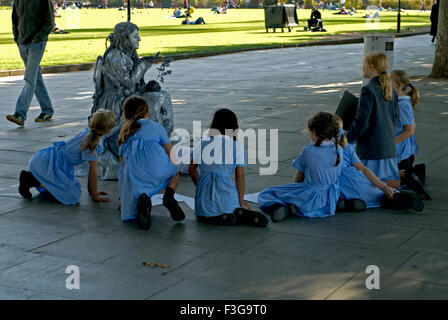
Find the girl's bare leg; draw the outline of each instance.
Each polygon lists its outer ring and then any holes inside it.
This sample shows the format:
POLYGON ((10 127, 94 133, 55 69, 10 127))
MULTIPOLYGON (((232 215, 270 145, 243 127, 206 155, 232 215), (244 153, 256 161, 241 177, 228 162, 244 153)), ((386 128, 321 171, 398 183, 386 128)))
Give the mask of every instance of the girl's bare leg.
POLYGON ((178 172, 176 175, 171 178, 167 186, 168 187, 173 188, 171 189, 176 190, 177 187, 179 183, 180 179, 180 175, 178 172))

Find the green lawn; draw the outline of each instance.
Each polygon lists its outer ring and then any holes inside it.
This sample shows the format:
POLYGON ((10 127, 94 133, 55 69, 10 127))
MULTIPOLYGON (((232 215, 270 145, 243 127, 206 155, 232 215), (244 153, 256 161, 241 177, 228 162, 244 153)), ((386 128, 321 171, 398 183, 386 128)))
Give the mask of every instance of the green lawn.
MULTIPOLYGON (((303 31, 303 26, 310 14, 310 10, 298 10, 299 22, 299 27, 290 32, 265 32, 264 23, 264 9, 240 9, 231 10, 225 15, 215 15, 208 9, 196 9, 193 18, 201 16, 205 19, 207 25, 181 25, 181 19, 168 19, 173 10, 152 9, 150 10, 133 10, 131 20, 140 27, 141 42, 139 51, 140 55, 151 55, 158 51, 165 55, 192 52, 211 51, 250 47, 260 47, 279 44, 287 44, 320 39, 337 34, 341 34, 377 31, 366 25, 366 19, 361 17, 366 13, 362 11, 353 16, 332 15, 333 11, 327 11, 323 13, 324 26, 328 33, 312 33, 303 31)), ((127 13, 116 9, 85 9, 77 11, 69 11, 61 10, 62 16, 55 19, 58 26, 70 32, 69 34, 51 34, 42 63, 43 66, 91 62, 95 60, 97 56, 103 54, 105 49, 105 38, 112 30, 115 24, 122 21, 126 21, 127 13)), ((24 67, 13 39, 11 28, 11 9, 0 10, 0 70, 20 69, 24 67)), ((402 14, 402 30, 429 26, 429 11, 424 12, 410 11, 402 14)), ((382 13, 380 25, 380 30, 387 32, 395 31, 396 25, 396 13, 382 13)))

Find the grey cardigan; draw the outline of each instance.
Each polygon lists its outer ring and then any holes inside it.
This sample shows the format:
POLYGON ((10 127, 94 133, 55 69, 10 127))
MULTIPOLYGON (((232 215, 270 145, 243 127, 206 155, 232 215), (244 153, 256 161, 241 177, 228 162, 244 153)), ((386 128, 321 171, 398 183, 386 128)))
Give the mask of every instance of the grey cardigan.
POLYGON ((347 132, 347 138, 349 142, 356 142, 356 151, 360 159, 386 159, 395 157, 395 144, 394 125, 398 120, 399 116, 398 99, 397 95, 394 90, 392 100, 388 101, 384 98, 379 81, 378 76, 371 79, 367 85, 362 88, 358 105, 357 114, 353 122, 347 132))

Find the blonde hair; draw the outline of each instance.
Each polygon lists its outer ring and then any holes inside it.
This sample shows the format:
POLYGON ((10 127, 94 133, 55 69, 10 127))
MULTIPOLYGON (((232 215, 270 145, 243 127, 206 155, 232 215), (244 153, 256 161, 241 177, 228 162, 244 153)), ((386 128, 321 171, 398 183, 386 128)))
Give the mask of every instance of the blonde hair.
POLYGON ((145 117, 149 113, 149 109, 146 100, 137 95, 130 95, 126 100, 123 105, 123 114, 127 121, 123 125, 120 132, 118 142, 119 147, 122 144, 137 131, 140 129, 141 125, 136 121, 145 117))
POLYGON ((393 94, 393 90, 391 81, 389 76, 387 73, 388 66, 389 64, 387 56, 383 53, 379 52, 372 52, 365 56, 363 60, 363 64, 372 65, 379 75, 379 80, 383 95, 386 100, 392 100, 393 94))
POLYGON ((392 71, 391 72, 391 77, 394 82, 399 85, 401 90, 402 90, 410 97, 412 106, 414 111, 415 111, 417 105, 420 99, 418 89, 410 83, 410 80, 408 75, 405 71, 401 70, 394 70, 392 71))
POLYGON ((314 131, 318 139, 315 144, 315 146, 320 146, 323 140, 334 139, 337 156, 337 159, 335 165, 336 167, 340 162, 340 156, 338 152, 338 145, 343 148, 347 145, 347 140, 344 133, 339 137, 339 132, 342 127, 342 121, 340 117, 331 113, 327 112, 319 112, 307 121, 307 126, 310 131, 314 131))
POLYGON ((102 136, 110 132, 114 125, 115 121, 115 117, 112 111, 107 110, 103 109, 99 109, 99 110, 92 114, 89 122, 89 126, 90 132, 86 135, 82 141, 81 146, 81 151, 89 149, 92 154, 97 147, 101 140, 102 136))

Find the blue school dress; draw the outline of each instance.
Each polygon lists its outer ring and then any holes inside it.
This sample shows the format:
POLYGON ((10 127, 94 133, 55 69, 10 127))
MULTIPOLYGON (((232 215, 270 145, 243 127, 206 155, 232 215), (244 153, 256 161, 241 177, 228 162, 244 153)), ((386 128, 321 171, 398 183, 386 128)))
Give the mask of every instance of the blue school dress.
MULTIPOLYGON (((81 186, 74 173, 74 167, 87 161, 96 161, 98 157, 98 153, 102 153, 103 149, 102 140, 92 154, 89 149, 81 151, 81 144, 83 139, 90 132, 88 127, 73 138, 65 142, 64 141, 56 142, 51 146, 43 149, 34 154, 29 163, 29 167, 30 171, 48 191, 60 202, 67 205, 74 205, 79 202, 81 190, 81 186)), ((41 187, 37 189, 41 192, 41 187)))
POLYGON ((390 180, 400 180, 398 166, 395 158, 390 158, 386 159, 361 159, 361 162, 374 173, 379 179, 383 181, 390 180))
POLYGON ((136 132, 121 145, 119 149, 119 156, 122 157, 122 161, 119 172, 119 186, 121 205, 121 220, 126 220, 135 219, 137 212, 137 204, 139 196, 144 192, 149 198, 158 193, 167 186, 171 178, 177 174, 177 167, 172 163, 163 146, 171 141, 170 140, 165 129, 160 125, 151 120, 140 119, 136 121, 141 125, 140 129, 136 132))
MULTIPOLYGON (((410 97, 406 95, 406 96, 398 96, 398 102, 400 113, 398 121, 394 127, 395 138, 404 131, 404 125, 412 125, 414 122, 414 118, 412 106, 410 99, 410 97)), ((414 134, 412 136, 404 140, 396 145, 396 162, 398 163, 409 158, 411 156, 418 153, 418 148, 414 134)))
POLYGON ((381 201, 384 195, 384 193, 370 182, 361 171, 352 166, 361 161, 357 155, 353 144, 348 144, 344 149, 343 166, 339 179, 339 185, 341 193, 340 197, 344 199, 360 199, 366 202, 367 208, 372 208, 381 207, 381 201))
POLYGON ((324 217, 334 215, 338 199, 340 194, 339 183, 339 176, 342 169, 343 161, 343 149, 338 145, 338 150, 341 160, 337 167, 335 165, 337 157, 335 146, 332 142, 323 142, 320 147, 312 146, 305 146, 302 150, 301 154, 292 162, 292 166, 299 171, 304 173, 305 178, 303 182, 270 187, 264 190, 259 194, 258 201, 260 208, 264 210, 275 204, 279 204, 284 205, 291 204, 295 205, 298 209, 297 215, 307 217, 324 217))
POLYGON ((233 214, 235 210, 240 207, 238 191, 232 177, 235 172, 236 167, 244 167, 248 164, 244 149, 242 144, 225 135, 218 135, 210 137, 204 138, 193 148, 192 156, 194 163, 198 164, 199 176, 196 188, 195 199, 195 212, 197 216, 212 217, 224 214, 233 214))

